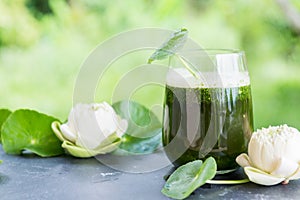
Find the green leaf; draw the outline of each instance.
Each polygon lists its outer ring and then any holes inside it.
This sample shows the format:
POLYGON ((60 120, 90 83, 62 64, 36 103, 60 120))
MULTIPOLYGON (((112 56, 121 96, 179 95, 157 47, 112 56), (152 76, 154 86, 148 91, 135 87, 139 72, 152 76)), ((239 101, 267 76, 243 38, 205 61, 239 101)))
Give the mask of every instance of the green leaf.
POLYGON ((137 154, 146 154, 154 152, 161 143, 161 124, 159 120, 153 112, 148 109, 144 106, 136 102, 132 101, 123 101, 112 104, 114 108, 117 114, 128 121, 128 128, 126 132, 122 138, 122 142, 118 149, 113 154, 123 155, 130 154, 128 155, 137 154))
POLYGON ((157 129, 161 129, 161 124, 159 120, 155 114, 147 108, 144 106, 138 103, 137 102, 124 100, 124 101, 117 102, 112 105, 112 106, 115 110, 117 114, 128 121, 128 127, 126 133, 132 136, 140 138, 146 138, 157 135, 157 129))
POLYGON ((154 137, 143 138, 139 138, 131 136, 128 134, 124 134, 122 138, 122 142, 118 149, 114 152, 113 153, 113 154, 118 155, 123 155, 144 154, 148 154, 152 153, 158 148, 161 143, 161 138, 162 140, 161 133, 161 129, 157 129, 157 135, 153 136, 154 137))
MULTIPOLYGON (((7 109, 0 109, 0 131, 3 124, 11 113, 11 111, 7 109)), ((2 142, 1 139, 1 130, 0 133, 0 142, 2 142)))
POLYGON ((4 123, 1 130, 2 134, 2 138, 3 148, 6 153, 11 154, 21 154, 23 150, 28 150, 38 155, 44 157, 55 156, 65 153, 61 145, 61 141, 56 137, 51 128, 51 123, 58 120, 56 118, 31 110, 21 109, 12 113, 4 123))
POLYGON ((182 29, 172 34, 170 38, 157 50, 152 54, 148 60, 148 64, 150 64, 155 60, 161 60, 166 58, 171 55, 175 54, 177 51, 183 47, 186 41, 188 36, 188 32, 187 29, 183 28, 182 29))
POLYGON ((206 183, 206 181, 211 179, 215 176, 217 168, 216 162, 215 162, 214 158, 210 157, 205 160, 204 164, 200 159, 186 164, 178 168, 169 178, 163 188, 161 192, 165 195, 172 198, 177 199, 182 199, 186 198, 195 190, 206 183))

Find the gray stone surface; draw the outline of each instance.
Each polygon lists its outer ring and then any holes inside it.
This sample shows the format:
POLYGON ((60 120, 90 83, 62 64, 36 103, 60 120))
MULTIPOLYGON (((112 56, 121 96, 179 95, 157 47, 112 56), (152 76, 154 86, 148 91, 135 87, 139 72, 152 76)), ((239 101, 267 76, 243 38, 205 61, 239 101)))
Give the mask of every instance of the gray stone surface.
MULTIPOLYGON (((160 191, 165 181, 162 177, 172 171, 172 167, 170 166, 155 172, 140 174, 132 174, 117 171, 103 165, 93 158, 89 159, 77 159, 69 156, 65 156, 48 158, 42 158, 32 155, 15 156, 7 155, 0 148, 0 159, 4 160, 0 167, 0 200, 20 200, 18 199, 38 200, 56 199, 89 200, 97 199, 104 200, 154 200, 163 200, 168 198, 162 195, 160 191)), ((191 200, 202 199, 273 199, 300 199, 300 180, 298 181, 292 181, 287 185, 281 185, 270 187, 259 186, 251 183, 227 186, 221 185, 206 185, 198 190, 187 199, 191 200)), ((241 170, 232 174, 230 178, 238 178, 242 175, 241 170)))

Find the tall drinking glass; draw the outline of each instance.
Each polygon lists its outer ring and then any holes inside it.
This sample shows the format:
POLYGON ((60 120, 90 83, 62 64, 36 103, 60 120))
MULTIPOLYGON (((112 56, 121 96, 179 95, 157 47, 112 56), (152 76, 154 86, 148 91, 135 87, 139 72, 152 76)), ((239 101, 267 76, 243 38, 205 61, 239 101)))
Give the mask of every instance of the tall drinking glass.
POLYGON ((219 173, 225 173, 235 170, 238 166, 234 159, 240 154, 247 151, 247 146, 253 130, 253 115, 250 82, 249 74, 246 65, 245 56, 242 51, 232 50, 193 50, 180 53, 170 58, 170 68, 166 80, 164 110, 163 143, 166 154, 172 163, 176 166, 181 165, 193 160, 202 159, 213 156, 216 160, 219 173))

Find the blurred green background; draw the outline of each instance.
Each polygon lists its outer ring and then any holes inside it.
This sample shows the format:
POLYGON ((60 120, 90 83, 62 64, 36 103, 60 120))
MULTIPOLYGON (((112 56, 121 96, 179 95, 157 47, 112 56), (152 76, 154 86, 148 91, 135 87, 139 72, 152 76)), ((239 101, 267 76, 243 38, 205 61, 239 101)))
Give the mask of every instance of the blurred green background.
MULTIPOLYGON (((245 50, 251 77, 252 91, 254 103, 255 128, 286 123, 300 129, 300 31, 299 23, 300 9, 300 0, 234 0, 230 1, 216 0, 81 0, 0 0, 0 81, 1 91, 0 106, 13 110, 20 108, 32 108, 56 116, 62 120, 66 118, 72 106, 72 98, 75 81, 81 65, 84 60, 97 45, 112 36, 121 32, 133 29, 147 27, 155 27, 175 30, 185 26, 190 31, 190 37, 206 48, 236 48, 245 50)), ((110 91, 98 91, 103 94, 110 91)))

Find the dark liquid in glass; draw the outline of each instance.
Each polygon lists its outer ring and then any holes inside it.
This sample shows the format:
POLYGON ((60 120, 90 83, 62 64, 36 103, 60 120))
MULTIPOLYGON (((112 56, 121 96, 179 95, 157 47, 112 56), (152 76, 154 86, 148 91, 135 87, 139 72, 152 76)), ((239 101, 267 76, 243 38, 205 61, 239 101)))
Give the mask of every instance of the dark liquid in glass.
POLYGON ((176 144, 165 149, 168 157, 176 167, 193 160, 202 159, 213 156, 217 163, 218 171, 235 170, 238 166, 235 160, 239 154, 247 151, 247 146, 253 130, 253 119, 252 102, 250 85, 226 88, 185 88, 175 87, 167 85, 165 92, 165 105, 163 136, 163 145, 166 146, 176 137, 176 144), (183 148, 185 152, 180 152, 183 148))

